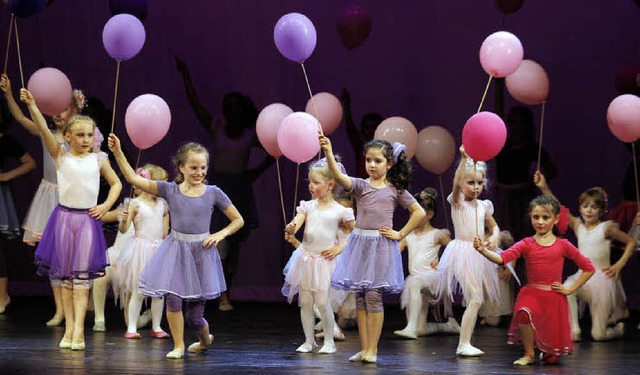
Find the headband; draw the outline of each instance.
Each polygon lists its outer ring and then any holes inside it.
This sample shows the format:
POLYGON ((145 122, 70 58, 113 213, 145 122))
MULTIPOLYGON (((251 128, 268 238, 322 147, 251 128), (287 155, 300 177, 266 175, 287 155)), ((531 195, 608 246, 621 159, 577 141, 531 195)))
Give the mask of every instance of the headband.
POLYGON ((399 142, 394 142, 392 146, 393 146, 393 160, 394 164, 397 163, 398 159, 398 158, 402 152, 406 150, 406 145, 403 144, 399 142))
MULTIPOLYGON (((475 167, 476 171, 480 172, 486 175, 487 170, 487 166, 485 162, 481 161, 475 162, 476 166, 475 167)), ((465 164, 465 168, 468 170, 473 170, 474 168, 474 160, 468 157, 467 156, 465 164)))
POLYGON ((135 173, 142 177, 146 179, 150 179, 151 176, 150 175, 149 171, 138 168, 135 173))

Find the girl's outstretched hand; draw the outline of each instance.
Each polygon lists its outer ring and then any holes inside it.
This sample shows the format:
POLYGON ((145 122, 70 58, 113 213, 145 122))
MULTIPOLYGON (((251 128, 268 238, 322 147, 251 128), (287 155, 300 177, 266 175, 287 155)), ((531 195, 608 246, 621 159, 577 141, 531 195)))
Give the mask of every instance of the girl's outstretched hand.
POLYGON ((394 240, 399 241, 403 239, 398 231, 396 231, 389 227, 384 227, 380 229, 379 230, 380 234, 385 237, 394 240))
POLYGON ((89 209, 88 212, 90 216, 96 219, 100 219, 106 212, 108 212, 109 207, 108 207, 104 204, 100 204, 96 206, 89 209))
POLYGON ((327 260, 332 260, 336 257, 341 254, 344 248, 341 246, 337 246, 337 245, 321 252, 322 257, 327 260))
POLYGON ((566 296, 571 295, 573 292, 567 288, 565 288, 563 284, 559 282, 553 282, 551 286, 553 290, 557 292, 566 296))
POLYGON ((332 146, 330 141, 325 135, 321 134, 319 136, 319 143, 325 154, 330 153, 332 153, 332 146))
POLYGON ((544 175, 538 170, 534 173, 534 177, 533 181, 536 187, 542 189, 547 186, 546 179, 544 175))
POLYGON ((121 144, 119 139, 115 134, 111 133, 110 133, 108 137, 108 147, 110 151, 114 153, 122 151, 121 150, 121 144))
POLYGON ((3 73, 0 78, 0 91, 3 91, 1 92, 6 93, 11 92, 11 88, 10 81, 6 73, 3 73))
POLYGON ((477 251, 481 252, 485 249, 484 246, 483 240, 478 236, 474 237, 473 246, 477 251))
POLYGON ((32 95, 27 89, 23 88, 20 91, 20 100, 24 103, 28 105, 28 106, 34 103, 34 100, 32 95))
POLYGON ((227 237, 226 231, 224 229, 219 231, 208 236, 203 242, 203 246, 206 248, 210 248, 212 245, 217 247, 218 244, 227 237))
POLYGON ((285 233, 289 235, 294 235, 295 233, 296 228, 296 224, 294 223, 289 223, 285 228, 285 233))

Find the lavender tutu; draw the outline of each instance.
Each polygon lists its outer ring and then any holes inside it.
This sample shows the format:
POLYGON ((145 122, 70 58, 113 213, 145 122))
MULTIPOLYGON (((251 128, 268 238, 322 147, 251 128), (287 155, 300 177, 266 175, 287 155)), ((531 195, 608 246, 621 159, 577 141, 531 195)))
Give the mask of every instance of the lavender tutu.
POLYGON ((397 241, 381 236, 377 230, 367 230, 355 229, 352 233, 344 250, 338 259, 331 282, 332 288, 355 291, 380 288, 389 293, 400 293, 404 288, 404 277, 401 257, 397 241))
POLYGON ((168 294, 174 294, 185 300, 191 300, 214 299, 227 290, 219 254, 215 247, 204 248, 202 242, 210 234, 187 234, 171 231, 170 235, 163 241, 140 277, 139 286, 143 294, 152 297, 162 297, 168 294))
POLYGON ((35 261, 38 275, 48 277, 52 279, 93 279, 104 275, 107 263, 106 256, 106 243, 103 232, 101 221, 90 217, 87 209, 73 209, 58 205, 52 213, 46 226, 41 240, 35 254, 35 261))

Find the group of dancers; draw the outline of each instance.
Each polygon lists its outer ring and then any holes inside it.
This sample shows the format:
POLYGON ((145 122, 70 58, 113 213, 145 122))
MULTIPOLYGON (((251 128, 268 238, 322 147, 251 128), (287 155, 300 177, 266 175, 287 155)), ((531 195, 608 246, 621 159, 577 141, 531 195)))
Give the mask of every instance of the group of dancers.
MULTIPOLYGON (((349 361, 376 363, 384 319, 383 294, 402 293, 401 306, 406 309, 407 326, 394 334, 411 340, 437 331, 459 333, 457 356, 482 356, 484 352, 470 343, 479 313, 489 322, 510 307, 510 289, 499 284, 515 275, 510 263, 520 257, 525 260, 527 281, 517 295, 508 334, 510 343, 522 343, 525 353, 514 365, 534 364, 536 347, 541 353, 541 359, 552 364, 572 351, 574 341, 580 340, 577 299, 590 304, 593 340, 605 340, 622 336, 625 326, 618 321, 628 314, 619 274, 636 247, 636 240, 618 229, 614 223, 600 221, 606 209, 606 193, 600 188, 589 189, 580 196, 580 217, 569 216, 569 225, 578 238, 578 248, 555 234, 556 225, 563 220, 560 205, 539 170, 533 180, 543 194, 530 202, 529 215, 535 235, 508 246, 493 215, 492 201, 479 199, 486 183, 486 164, 472 161, 461 146, 461 159, 455 173, 452 192, 448 197, 455 236, 430 224, 437 211, 437 192, 429 187, 414 195, 408 191, 412 172, 402 144, 373 139, 364 146, 364 166, 368 179, 350 177, 334 154, 330 140, 321 134, 318 141, 326 157, 309 164, 309 200, 300 202, 294 219, 284 228, 285 239, 297 247, 285 269, 283 293, 291 303, 297 293, 305 340, 296 350, 305 354, 316 349, 315 314, 321 319, 323 345, 317 353, 336 353, 335 338, 342 338, 333 312, 347 311, 357 322, 361 350, 350 357, 349 361), (447 323, 426 322, 428 309, 443 304, 447 323), (398 230, 393 230, 393 215, 398 204, 409 212, 409 220, 398 230), (612 239, 625 245, 623 256, 612 266, 608 258, 612 239), (464 310, 460 326, 452 316, 451 301, 461 293, 464 310), (562 284, 562 269, 565 257, 574 261, 580 270, 562 284), (405 281, 400 251, 408 249, 409 275, 405 281), (294 236, 304 226, 301 243, 294 236), (446 248, 438 260, 439 247, 446 248)), ((145 297, 151 297, 152 337, 173 339, 173 348, 166 356, 172 360, 207 350, 215 340, 204 317, 205 301, 220 297, 227 287, 217 246, 244 226, 244 219, 226 193, 206 180, 210 159, 206 147, 192 142, 184 144, 174 157, 175 180, 168 183, 168 172, 150 163, 135 171, 126 159, 117 136, 110 134, 107 143, 124 178, 135 188, 135 198, 126 201, 122 209, 110 210, 120 196, 122 185, 106 156, 96 147, 97 127, 92 117, 80 115, 83 97, 77 92, 66 112, 53 118, 54 130, 49 129, 29 90, 21 89, 20 100, 27 105, 31 119, 25 117, 12 97, 9 80, 4 74, 0 85, 13 116, 42 141, 45 152, 45 174, 25 222, 25 241, 39 243, 35 255, 38 274, 51 279, 58 312, 46 325, 66 324, 59 348, 85 350, 84 322, 92 283, 96 300, 95 331, 105 330, 104 297, 109 281, 125 310, 127 339, 139 339, 140 311, 145 297), (101 221, 118 221, 119 237, 108 253, 101 221), (209 234, 209 221, 215 209, 224 214, 229 223, 218 231, 209 234), (199 340, 186 347, 184 340, 185 322, 196 331, 199 340), (97 202, 101 175, 110 185, 105 202, 97 202), (165 301, 170 334, 160 328, 165 301)))

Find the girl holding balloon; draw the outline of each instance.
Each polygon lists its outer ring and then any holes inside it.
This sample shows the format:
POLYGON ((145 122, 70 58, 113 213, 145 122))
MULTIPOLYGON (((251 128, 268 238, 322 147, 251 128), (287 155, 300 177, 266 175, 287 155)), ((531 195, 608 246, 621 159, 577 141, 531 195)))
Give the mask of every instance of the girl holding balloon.
POLYGON ((35 256, 39 274, 62 282, 62 300, 65 317, 65 334, 59 345, 62 349, 84 350, 84 320, 88 303, 90 280, 103 275, 106 265, 106 244, 100 219, 116 201, 122 188, 120 181, 103 153, 94 153, 93 148, 93 141, 96 124, 90 117, 78 115, 69 119, 62 132, 65 140, 69 145, 69 151, 60 145, 54 135, 47 127, 45 120, 28 90, 22 88, 20 98, 27 106, 47 150, 55 162, 59 189, 59 202, 49 218, 35 256), (101 175, 106 179, 110 186, 108 197, 104 203, 97 205, 97 201, 101 175))
POLYGON ((452 192, 447 199, 451 205, 451 216, 454 227, 455 239, 448 244, 440 260, 438 271, 441 276, 437 294, 453 299, 453 294, 457 291, 462 291, 464 297, 463 302, 466 308, 462 318, 460 336, 456 354, 460 356, 482 356, 484 352, 471 345, 470 341, 476 322, 479 310, 486 298, 497 301, 499 292, 498 283, 498 277, 493 264, 482 257, 473 247, 473 238, 480 233, 485 234, 485 225, 491 235, 487 242, 487 248, 495 251, 499 238, 499 229, 493 217, 493 205, 491 201, 476 199, 482 192, 487 181, 486 176, 486 163, 480 161, 474 165, 474 161, 466 154, 464 146, 460 146, 460 150, 462 157, 455 173, 452 192))
POLYGON ((368 179, 353 178, 341 172, 333 154, 331 143, 323 134, 319 138, 320 145, 326 154, 329 169, 336 182, 354 196, 358 206, 356 225, 343 252, 338 260, 332 279, 332 288, 356 292, 357 319, 361 346, 361 351, 350 357, 350 361, 366 362, 373 363, 377 362, 378 345, 384 318, 382 292, 399 293, 404 289, 404 276, 398 242, 414 230, 427 215, 408 190, 411 173, 411 165, 406 161, 404 144, 396 143, 392 146, 388 141, 374 140, 365 145, 365 160, 368 179), (411 215, 408 221, 399 232, 392 229, 393 213, 397 203, 407 209, 411 215))
POLYGON ((196 330, 199 340, 188 347, 190 353, 200 353, 205 351, 213 344, 213 337, 210 333, 208 322, 204 318, 205 300, 217 298, 227 289, 224 278, 221 261, 216 247, 221 241, 238 231, 244 224, 242 217, 224 192, 216 186, 206 184, 205 177, 208 169, 209 159, 208 151, 201 145, 194 143, 187 143, 180 148, 174 159, 177 171, 175 182, 153 181, 136 174, 123 154, 119 139, 111 133, 108 143, 126 180, 140 190, 167 200, 172 217, 172 230, 159 246, 156 253, 142 273, 139 284, 143 294, 152 297, 166 297, 167 317, 174 343, 174 349, 166 355, 169 359, 180 359, 185 355, 184 332, 185 321, 196 330), (209 234, 209 222, 216 205, 231 222, 219 231, 209 234), (183 302, 186 302, 186 318, 183 314, 183 302))

